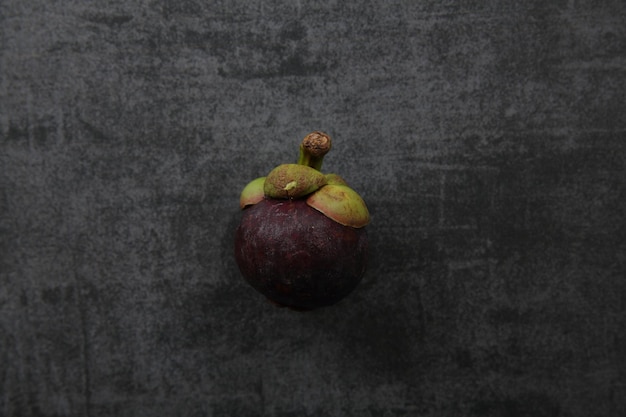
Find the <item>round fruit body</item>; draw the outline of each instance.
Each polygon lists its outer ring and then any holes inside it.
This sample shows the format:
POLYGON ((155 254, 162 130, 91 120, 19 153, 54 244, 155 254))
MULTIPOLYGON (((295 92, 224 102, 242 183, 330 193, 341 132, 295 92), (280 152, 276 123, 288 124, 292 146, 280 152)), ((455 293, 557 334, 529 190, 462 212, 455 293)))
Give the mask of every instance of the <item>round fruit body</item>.
POLYGON ((368 245, 365 228, 354 228, 337 223, 306 204, 304 199, 286 200, 265 198, 260 202, 245 209, 235 235, 235 257, 241 273, 250 285, 275 303, 293 308, 306 310, 334 304, 349 294, 359 283, 365 271, 368 245))

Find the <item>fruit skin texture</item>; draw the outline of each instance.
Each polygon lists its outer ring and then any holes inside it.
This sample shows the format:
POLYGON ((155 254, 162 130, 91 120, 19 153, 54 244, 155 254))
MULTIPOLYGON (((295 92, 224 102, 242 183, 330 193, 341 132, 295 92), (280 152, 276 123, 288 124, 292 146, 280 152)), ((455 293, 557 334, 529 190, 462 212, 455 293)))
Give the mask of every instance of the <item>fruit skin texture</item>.
POLYGON ((365 228, 355 228, 339 224, 311 207, 302 199, 276 199, 266 198, 258 203, 244 209, 240 223, 235 234, 235 257, 240 270, 247 282, 266 297, 277 304, 301 310, 308 310, 334 304, 346 296, 357 286, 365 272, 368 244, 365 228))

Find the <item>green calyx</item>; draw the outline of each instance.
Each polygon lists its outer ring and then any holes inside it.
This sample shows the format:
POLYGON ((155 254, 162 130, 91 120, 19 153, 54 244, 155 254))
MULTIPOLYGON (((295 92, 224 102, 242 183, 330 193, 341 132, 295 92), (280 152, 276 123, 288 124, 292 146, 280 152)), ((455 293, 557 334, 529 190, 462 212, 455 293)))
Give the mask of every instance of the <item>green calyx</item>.
POLYGON ((324 155, 331 149, 331 141, 329 136, 321 132, 313 132, 305 137, 300 147, 300 152, 297 164, 283 164, 276 167, 265 177, 256 178, 245 186, 240 196, 240 208, 244 209, 259 202, 265 198, 274 199, 294 199, 305 198, 308 205, 317 210, 329 218, 345 226, 360 228, 368 224, 370 219, 369 212, 365 203, 358 193, 349 187, 344 179, 336 174, 324 174, 320 172, 324 155))

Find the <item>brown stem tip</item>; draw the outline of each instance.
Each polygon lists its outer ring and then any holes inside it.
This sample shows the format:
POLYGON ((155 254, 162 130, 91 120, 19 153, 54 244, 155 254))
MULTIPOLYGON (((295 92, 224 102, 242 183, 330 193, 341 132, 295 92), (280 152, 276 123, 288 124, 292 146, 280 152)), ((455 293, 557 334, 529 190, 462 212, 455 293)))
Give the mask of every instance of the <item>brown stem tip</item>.
POLYGON ((309 134, 304 138, 302 142, 302 146, 306 149, 311 156, 318 158, 323 156, 330 151, 331 147, 331 137, 324 133, 319 131, 316 131, 309 134))

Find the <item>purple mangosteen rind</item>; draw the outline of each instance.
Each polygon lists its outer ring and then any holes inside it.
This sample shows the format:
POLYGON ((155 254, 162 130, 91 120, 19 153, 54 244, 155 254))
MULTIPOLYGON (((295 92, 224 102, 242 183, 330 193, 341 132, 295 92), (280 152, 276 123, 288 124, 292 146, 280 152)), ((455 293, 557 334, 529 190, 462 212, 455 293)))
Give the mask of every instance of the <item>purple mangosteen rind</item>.
POLYGON ((241 222, 236 231, 235 257, 243 276, 250 285, 276 304, 306 310, 332 305, 344 298, 360 283, 365 271, 367 258, 368 242, 366 228, 355 228, 339 224, 306 204, 305 199, 265 199, 243 211, 241 222))

